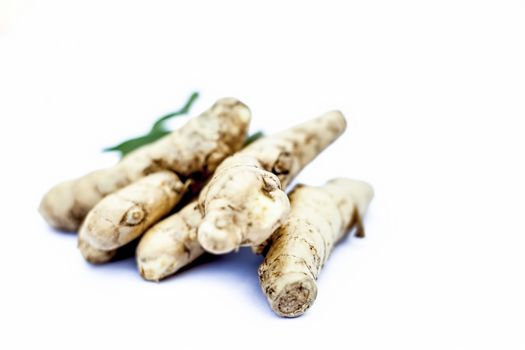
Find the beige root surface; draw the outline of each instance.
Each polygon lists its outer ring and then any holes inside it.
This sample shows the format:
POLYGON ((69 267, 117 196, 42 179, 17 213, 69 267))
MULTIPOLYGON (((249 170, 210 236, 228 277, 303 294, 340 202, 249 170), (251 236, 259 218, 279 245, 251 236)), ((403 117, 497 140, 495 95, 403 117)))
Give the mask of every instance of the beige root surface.
POLYGON ((130 242, 141 235, 144 231, 168 213, 184 195, 187 185, 181 182, 177 175, 169 171, 162 171, 147 176, 104 198, 89 212, 80 230, 79 236, 83 242, 78 244, 80 249, 89 246, 98 250, 114 250, 130 242))
POLYGON ((203 189, 199 197, 199 206, 204 217, 198 229, 198 240, 206 251, 216 254, 223 254, 237 249, 242 245, 256 246, 262 243, 284 222, 291 208, 284 189, 300 171, 345 130, 346 122, 342 114, 336 110, 282 132, 278 134, 260 139, 224 161, 217 169, 209 183, 203 189))
POLYGON ((261 287, 275 313, 285 317, 294 317, 302 315, 313 303, 317 295, 317 289, 316 280, 335 243, 354 227, 358 236, 363 236, 362 218, 373 196, 373 191, 370 185, 364 182, 340 178, 333 180, 321 187, 297 186, 290 195, 291 207, 291 212, 284 225, 279 228, 271 237, 271 244, 264 261, 259 268, 259 275, 261 287))
POLYGON ((78 238, 78 248, 85 260, 93 264, 102 264, 108 262, 112 260, 116 254, 118 250, 116 249, 110 250, 106 250, 98 249, 94 247, 87 243, 83 236, 83 231, 80 230, 78 238))
POLYGON ((41 214, 51 226, 61 230, 76 231, 89 211, 104 197, 150 174, 163 170, 170 170, 183 179, 206 176, 212 173, 221 161, 241 148, 245 139, 251 113, 243 103, 233 98, 225 98, 218 101, 210 108, 197 117, 191 119, 183 126, 162 139, 141 148, 129 154, 113 167, 95 171, 77 179, 57 184, 42 199, 39 210, 41 214))
POLYGON ((188 264, 204 253, 203 249, 197 241, 197 229, 202 217, 196 200, 187 205, 181 210, 156 224, 147 231, 141 239, 136 252, 136 258, 138 267, 141 274, 147 280, 157 281, 175 273, 182 267, 188 264))

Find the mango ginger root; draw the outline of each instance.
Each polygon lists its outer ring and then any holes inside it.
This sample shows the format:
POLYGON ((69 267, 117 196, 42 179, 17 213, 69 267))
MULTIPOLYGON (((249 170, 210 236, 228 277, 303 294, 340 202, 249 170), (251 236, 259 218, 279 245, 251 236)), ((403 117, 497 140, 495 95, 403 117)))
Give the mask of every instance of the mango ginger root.
POLYGON ((267 237, 285 219, 289 212, 289 201, 283 190, 300 170, 328 145, 340 135, 345 127, 345 120, 339 112, 331 112, 322 116, 273 136, 262 138, 226 160, 217 169, 216 174, 200 194, 199 201, 188 205, 180 211, 161 221, 147 231, 141 239, 136 254, 137 264, 142 275, 145 279, 157 281, 172 274, 204 253, 204 250, 197 240, 197 230, 202 230, 203 211, 208 215, 206 226, 210 225, 211 217, 216 216, 215 223, 211 223, 212 227, 224 227, 225 235, 237 225, 245 232, 250 229, 267 237))
POLYGON ((148 230, 141 239, 136 252, 137 265, 142 276, 148 280, 157 281, 174 273, 191 262, 204 253, 204 250, 199 243, 197 239, 197 228, 202 218, 201 212, 198 207, 197 201, 193 201, 178 212, 161 221, 148 230))
POLYGON ((240 149, 245 139, 251 113, 243 103, 233 98, 225 98, 218 101, 209 109, 197 117, 189 120, 185 125, 158 141, 140 148, 125 157, 113 167, 95 171, 77 179, 57 184, 42 199, 39 211, 51 226, 61 230, 76 231, 89 211, 104 197, 152 173, 168 169, 184 181, 188 179, 210 175, 222 160, 240 149))
POLYGON ((302 315, 315 301, 317 294, 316 280, 322 267, 332 251, 334 244, 342 238, 351 228, 356 228, 357 236, 363 236, 362 218, 373 196, 373 191, 370 185, 364 182, 345 179, 335 179, 321 187, 297 186, 290 195, 291 207, 291 212, 285 224, 278 229, 271 237, 271 244, 264 261, 259 269, 259 275, 261 287, 275 313, 285 317, 294 317, 302 315))
MULTIPOLYGON (((153 224, 172 210, 182 197, 192 178, 183 183, 175 173, 164 171, 149 175, 103 198, 89 213, 80 229, 78 246, 84 258, 89 262, 99 264, 111 260, 116 253, 117 249, 138 237, 153 224)), ((202 135, 211 136, 210 131, 215 131, 214 139, 217 149, 213 155, 204 157, 200 163, 202 167, 196 174, 204 174, 215 169, 218 160, 222 159, 242 146, 245 138, 250 116, 249 110, 238 101, 233 104, 238 110, 235 114, 231 109, 228 113, 216 111, 215 118, 204 119, 205 123, 198 125, 201 129, 195 129, 187 136, 193 139, 198 138, 203 143, 202 135), (206 159, 211 162, 206 164, 206 159)), ((194 151, 198 153, 202 149, 203 145, 195 145, 194 151)), ((218 104, 225 103, 225 99, 218 102, 212 109, 218 104)), ((188 128, 188 124, 182 128, 188 128)))
POLYGON ((176 175, 168 170, 149 175, 102 199, 88 214, 79 232, 79 238, 83 242, 79 244, 79 248, 87 247, 107 251, 114 250, 130 242, 139 236, 148 228, 169 212, 183 196, 186 187, 176 175))
POLYGON ((288 215, 290 206, 288 198, 283 190, 297 174, 301 170, 345 130, 346 122, 342 114, 336 110, 272 136, 261 138, 234 155, 226 159, 218 168, 199 196, 199 207, 204 217, 198 228, 198 240, 206 251, 216 254, 223 254, 237 249, 242 245, 256 246, 264 242, 284 221, 288 215))

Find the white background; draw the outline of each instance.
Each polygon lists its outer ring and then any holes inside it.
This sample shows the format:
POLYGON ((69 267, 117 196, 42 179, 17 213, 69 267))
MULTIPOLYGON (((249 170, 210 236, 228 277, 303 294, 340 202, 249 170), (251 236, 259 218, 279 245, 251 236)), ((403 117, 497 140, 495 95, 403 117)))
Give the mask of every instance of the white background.
POLYGON ((525 306, 524 268, 525 206, 525 5, 520 1, 267 1, 261 2, 237 1, 0 1, 0 203, 1 227, 0 348, 107 349, 280 348, 284 346, 323 348, 328 345, 354 349, 525 349, 525 306), (256 270, 261 259, 245 251, 205 262, 157 285, 141 280, 132 259, 94 268, 84 262, 76 248, 76 236, 51 231, 35 211, 42 194, 54 183, 116 162, 116 155, 100 153, 102 148, 146 131, 157 116, 178 108, 194 89, 203 95, 192 111, 196 114, 224 95, 239 97, 253 109, 252 131, 274 132, 332 109, 341 109, 348 118, 348 131, 299 176, 300 183, 319 184, 337 175, 371 181, 377 193, 365 222, 368 236, 365 240, 349 239, 338 246, 320 276, 318 301, 303 317, 290 320, 278 318, 271 312, 258 285, 256 270))

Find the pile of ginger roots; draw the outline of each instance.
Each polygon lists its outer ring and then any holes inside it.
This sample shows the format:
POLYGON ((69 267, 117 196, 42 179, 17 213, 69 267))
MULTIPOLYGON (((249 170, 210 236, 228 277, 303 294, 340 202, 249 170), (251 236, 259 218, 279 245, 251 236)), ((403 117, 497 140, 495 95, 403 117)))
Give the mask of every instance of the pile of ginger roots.
POLYGON ((168 135, 127 155, 114 166, 95 171, 73 180, 59 183, 46 193, 40 204, 40 213, 51 226, 61 231, 78 231, 78 246, 83 257, 90 263, 99 264, 111 261, 119 251, 136 243, 136 260, 140 273, 146 280, 158 281, 172 275, 205 253, 224 254, 238 250, 242 246, 251 246, 254 253, 265 255, 259 270, 260 285, 273 311, 283 317, 301 316, 315 301, 317 294, 316 280, 336 242, 353 230, 359 238, 364 236, 362 219, 373 196, 373 188, 365 182, 343 178, 332 179, 320 187, 297 185, 287 195, 286 188, 300 171, 345 131, 347 121, 339 111, 332 111, 276 134, 263 137, 244 147, 251 116, 250 108, 235 98, 224 98, 217 101, 213 106, 168 135))

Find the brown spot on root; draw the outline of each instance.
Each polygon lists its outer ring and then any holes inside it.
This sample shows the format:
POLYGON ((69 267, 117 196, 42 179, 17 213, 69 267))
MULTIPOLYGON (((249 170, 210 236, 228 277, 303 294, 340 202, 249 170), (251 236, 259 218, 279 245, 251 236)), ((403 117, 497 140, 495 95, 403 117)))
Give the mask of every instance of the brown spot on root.
POLYGON ((68 218, 73 222, 76 223, 77 227, 81 224, 86 215, 87 215, 88 211, 77 199, 75 199, 71 208, 68 214, 68 218))
POLYGON ((355 208, 353 213, 353 217, 351 221, 352 222, 354 227, 355 227, 355 236, 359 238, 364 238, 365 236, 365 231, 361 216, 360 215, 357 209, 358 208, 355 208))
POLYGON ((275 291, 275 289, 273 287, 269 286, 267 287, 266 287, 265 291, 266 295, 269 295, 267 296, 271 297, 274 295, 275 291))
MULTIPOLYGON (((282 275, 282 271, 275 271, 278 267, 282 266, 287 263, 287 259, 293 259, 303 265, 310 274, 310 277, 315 280, 316 276, 304 258, 296 255, 287 253, 283 253, 267 263, 270 270, 272 270, 271 275, 276 278, 282 275)), ((300 272, 307 276, 309 275, 305 272, 300 272)))
POLYGON ((272 199, 273 199, 273 196, 269 193, 277 189, 276 183, 270 179, 266 176, 262 176, 262 183, 261 190, 262 194, 272 199))
POLYGON ((119 224, 123 226, 127 226, 129 227, 136 226, 140 224, 146 220, 148 213, 144 206, 139 203, 134 203, 134 206, 124 213, 121 219, 119 224))
POLYGON ((153 158, 148 166, 142 170, 143 175, 146 176, 159 171, 164 170, 171 170, 169 164, 168 164, 162 159, 157 158, 153 158))
POLYGON ((191 248, 189 247, 188 246, 186 242, 183 242, 183 249, 184 253, 188 256, 188 259, 191 255, 191 248))

